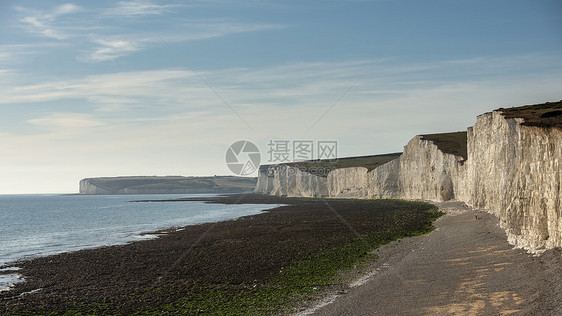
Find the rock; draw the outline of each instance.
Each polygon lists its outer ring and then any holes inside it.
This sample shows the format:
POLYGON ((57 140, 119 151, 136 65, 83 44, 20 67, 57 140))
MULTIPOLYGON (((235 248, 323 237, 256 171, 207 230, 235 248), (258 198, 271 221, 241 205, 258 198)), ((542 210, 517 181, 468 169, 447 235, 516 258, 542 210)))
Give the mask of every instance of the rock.
POLYGON ((475 208, 485 209, 499 218, 501 225, 506 231, 510 243, 534 252, 538 251, 542 248, 562 247, 562 200, 561 196, 562 176, 561 168, 562 156, 562 130, 557 128, 547 128, 522 125, 523 119, 511 118, 507 119, 498 111, 479 116, 474 128, 469 129, 468 157, 465 183, 472 184, 465 188, 462 198, 467 204, 475 208))
POLYGON ((258 172, 258 179, 254 193, 271 194, 281 196, 304 197, 309 197, 328 196, 327 183, 327 178, 322 176, 312 174, 295 167, 284 165, 261 166, 258 172))
POLYGON ((341 168, 331 171, 326 178, 294 168, 282 165, 268 174, 266 166, 261 167, 255 192, 267 194, 290 196, 315 196, 361 198, 396 198, 421 199, 439 202, 453 200, 463 202, 472 208, 486 210, 499 218, 501 226, 506 232, 510 243, 533 252, 539 252, 543 249, 562 247, 562 128, 525 125, 522 118, 507 118, 498 110, 478 116, 476 124, 466 130, 466 153, 457 148, 448 152, 443 144, 435 141, 440 136, 464 136, 460 133, 435 134, 431 137, 417 136, 410 140, 401 156, 369 171, 366 167, 341 168))

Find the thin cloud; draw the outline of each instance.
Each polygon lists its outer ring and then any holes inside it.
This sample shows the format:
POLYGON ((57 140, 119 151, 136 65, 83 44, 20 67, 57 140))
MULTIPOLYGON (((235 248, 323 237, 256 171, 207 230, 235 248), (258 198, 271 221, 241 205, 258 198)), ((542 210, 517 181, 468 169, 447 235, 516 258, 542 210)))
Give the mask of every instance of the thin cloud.
MULTIPOLYGON (((181 105, 188 104, 203 106, 216 103, 216 99, 194 74, 183 69, 161 69, 157 70, 124 72, 89 76, 75 79, 52 82, 41 82, 33 84, 11 84, 0 100, 0 104, 42 102, 75 98, 83 98, 94 102, 97 106, 115 109, 118 104, 138 104, 147 99, 153 104, 181 105)), ((215 86, 228 101, 237 104, 268 104, 282 108, 303 106, 308 101, 307 106, 326 106, 362 72, 370 63, 364 61, 332 62, 294 63, 264 68, 232 68, 200 73, 215 86)), ((446 86, 452 82, 465 82, 488 79, 494 81, 498 78, 516 80, 531 76, 527 71, 517 74, 507 70, 512 69, 512 65, 526 60, 529 67, 533 68, 529 61, 530 57, 515 56, 511 57, 489 59, 467 65, 461 62, 445 61, 438 63, 404 65, 399 63, 389 63, 365 79, 350 95, 349 104, 363 98, 370 100, 373 96, 384 94, 394 96, 409 92, 446 86), (494 73, 490 73, 491 65, 505 65, 494 73), (474 68, 474 72, 467 71, 474 68)), ((113 40, 99 42, 100 48, 97 58, 109 58, 124 51, 129 51, 137 48, 133 42, 113 40)), ((551 78, 556 68, 544 70, 551 78)), ((536 64, 549 57, 535 58, 536 64)), ((562 67, 559 62, 557 68, 562 67)), ((343 109, 348 102, 342 105, 343 109)))
MULTIPOLYGON (((186 87, 182 87, 178 80, 186 84, 193 75, 184 70, 158 70, 156 71, 145 71, 127 72, 89 76, 71 80, 64 80, 52 82, 42 82, 34 84, 11 86, 0 100, 0 104, 6 104, 36 102, 42 102, 75 98, 81 98, 94 101, 98 105, 103 106, 108 105, 113 106, 117 103, 138 103, 144 98, 156 99, 163 98, 169 98, 175 95, 174 90, 185 92, 186 87)), ((192 95, 196 92, 194 88, 189 88, 192 95)), ((198 90, 204 90, 201 86, 198 90)))
POLYGON ((104 14, 111 16, 119 16, 134 17, 152 15, 159 15, 171 12, 173 8, 180 7, 180 5, 168 4, 156 4, 149 1, 138 0, 136 1, 122 1, 118 2, 116 6, 105 10, 104 14))
POLYGON ((242 33, 254 32, 283 29, 289 27, 285 25, 273 24, 267 24, 243 23, 224 21, 207 21, 209 22, 196 23, 186 26, 189 28, 193 28, 195 31, 193 35, 187 35, 187 39, 203 39, 221 37, 233 34, 242 33))
MULTIPOLYGON (((157 45, 161 45, 161 41, 148 31, 142 32, 124 32, 134 20, 122 19, 116 22, 115 17, 137 17, 155 15, 164 15, 172 13, 175 8, 187 6, 182 4, 159 4, 144 0, 136 1, 122 1, 110 8, 93 9, 83 8, 70 3, 63 4, 47 10, 39 11, 17 6, 15 10, 21 12, 23 16, 19 19, 20 25, 26 32, 61 41, 70 39, 72 40, 64 42, 77 47, 81 45, 76 60, 84 62, 102 62, 111 61, 157 45), (81 16, 73 15, 77 13, 85 13, 81 16)), ((175 25, 173 29, 166 30, 165 24, 160 31, 169 42, 180 42, 218 38, 234 34, 282 29, 289 26, 276 24, 244 22, 234 21, 224 18, 215 18, 203 20, 188 20, 179 25, 175 25)))
MULTIPOLYGON (((278 30, 290 27, 289 25, 261 23, 249 23, 234 21, 230 19, 209 19, 207 20, 193 20, 174 26, 174 29, 170 31, 163 28, 157 28, 157 31, 162 34, 166 41, 171 42, 180 42, 218 38, 241 33, 258 32, 263 31, 278 30)), ((144 41, 162 44, 159 38, 152 33, 144 39, 144 41)))
MULTIPOLYGON (((233 22, 213 19, 209 21, 198 21, 185 24, 179 28, 181 32, 174 31, 171 35, 164 35, 167 41, 174 42, 181 42, 210 39, 228 36, 233 34, 242 33, 264 31, 284 28, 287 26, 272 24, 257 24, 233 22)), ((123 36, 110 36, 111 39, 107 39, 95 38, 90 41, 95 45, 91 48, 91 52, 78 56, 78 61, 91 62, 98 62, 111 61, 138 51, 157 46, 162 45, 160 39, 151 33, 140 33, 138 34, 128 34, 127 39, 123 39, 123 36)))
POLYGON ((45 117, 32 119, 26 121, 27 123, 43 128, 56 131, 61 130, 72 130, 96 127, 104 125, 105 124, 95 119, 94 119, 92 115, 79 113, 56 113, 45 117))
POLYGON ((103 40, 94 40, 97 45, 94 51, 87 56, 85 60, 94 61, 104 61, 113 60, 120 57, 124 56, 136 51, 140 50, 139 44, 132 41, 124 40, 103 40))
MULTIPOLYGON (((61 40, 68 38, 70 35, 62 31, 55 26, 57 20, 60 16, 75 13, 81 10, 79 7, 73 4, 68 3, 56 7, 49 12, 39 12, 35 11, 30 15, 24 17, 20 20, 23 24, 25 30, 31 33, 39 34, 46 37, 61 40)), ((30 12, 26 8, 19 7, 15 10, 30 12)))
POLYGON ((39 20, 39 18, 29 16, 31 17, 25 17, 20 21, 28 25, 28 30, 35 33, 43 35, 43 36, 60 40, 65 39, 69 36, 63 34, 39 20))
POLYGON ((27 44, 23 45, 0 45, 0 65, 6 65, 13 66, 17 62, 23 60, 36 51, 36 46, 31 44, 27 44))
POLYGON ((80 11, 81 9, 77 6, 73 4, 69 3, 58 6, 53 11, 48 17, 53 18, 54 18, 61 15, 73 13, 80 11))

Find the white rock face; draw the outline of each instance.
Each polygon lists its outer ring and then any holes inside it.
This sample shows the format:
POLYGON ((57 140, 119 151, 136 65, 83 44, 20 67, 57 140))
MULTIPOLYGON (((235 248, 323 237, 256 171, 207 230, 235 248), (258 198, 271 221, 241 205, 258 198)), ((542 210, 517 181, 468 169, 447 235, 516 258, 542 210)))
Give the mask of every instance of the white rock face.
POLYGON ((111 194, 113 193, 109 191, 97 186, 94 184, 88 179, 84 179, 80 181, 79 186, 79 190, 80 194, 96 195, 100 195, 111 194))
POLYGON ((366 198, 369 196, 369 182, 368 169, 363 167, 357 167, 355 168, 347 168, 337 169, 329 173, 327 182, 328 190, 328 195, 332 197, 366 198))
POLYGON ((289 167, 276 171, 269 176, 261 170, 255 192, 269 194, 291 196, 317 196, 363 198, 395 198, 422 199, 441 202, 451 200, 461 201, 474 208, 485 210, 497 216, 511 243, 533 252, 546 248, 562 247, 562 130, 555 128, 544 128, 524 126, 521 119, 506 119, 499 112, 495 111, 478 116, 475 126, 467 129, 467 142, 468 159, 441 151, 433 142, 417 136, 410 140, 400 157, 370 171, 363 167, 337 169, 329 173, 327 177, 321 177, 289 167))
POLYGON ((328 188, 328 196, 333 197, 366 198, 396 198, 402 196, 402 192, 399 186, 400 164, 400 158, 397 158, 370 171, 367 168, 361 167, 336 169, 328 174, 327 184, 328 188))
POLYGON ((417 136, 409 141, 400 159, 399 186, 401 190, 401 197, 412 199, 422 199, 436 201, 447 201, 455 198, 455 189, 462 180, 464 173, 463 157, 442 152, 432 141, 422 140, 422 136, 417 136))
POLYGON ((327 185, 327 178, 306 172, 294 167, 284 165, 280 165, 275 168, 271 168, 263 167, 259 169, 257 186, 254 191, 256 193, 268 194, 281 196, 304 197, 309 197, 328 196, 327 185))
POLYGON ((401 197, 398 182, 400 163, 401 159, 397 158, 373 170, 369 171, 364 167, 336 169, 328 173, 327 177, 318 176, 301 170, 297 168, 281 165, 268 171, 266 166, 260 167, 255 193, 297 197, 332 197, 365 198, 371 197, 384 198, 394 198, 401 197))
POLYGON ((399 185, 399 179, 401 171, 401 156, 391 161, 376 168, 368 173, 369 179, 369 192, 368 196, 372 198, 397 198, 402 196, 402 190, 399 185))
POLYGON ((544 248, 562 247, 562 174, 561 170, 562 158, 562 130, 554 128, 540 128, 521 125, 521 119, 505 119, 498 111, 479 116, 476 125, 468 131, 468 157, 465 182, 469 184, 461 195, 463 200, 472 207, 485 209, 497 216, 511 243, 534 252, 544 248))

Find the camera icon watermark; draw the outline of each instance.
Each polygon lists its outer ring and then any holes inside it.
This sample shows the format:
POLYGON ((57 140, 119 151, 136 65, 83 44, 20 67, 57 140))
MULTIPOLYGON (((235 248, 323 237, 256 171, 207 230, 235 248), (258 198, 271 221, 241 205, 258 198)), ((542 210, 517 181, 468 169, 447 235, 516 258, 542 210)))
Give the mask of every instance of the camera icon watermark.
MULTIPOLYGON (((325 176, 333 170, 333 167, 322 165, 325 162, 332 163, 338 160, 337 141, 329 140, 271 140, 267 143, 268 149, 267 153, 269 157, 268 163, 274 163, 268 169, 268 175, 272 175, 281 168, 282 173, 287 167, 282 164, 294 162, 292 163, 304 162, 313 164, 305 167, 299 166, 298 170, 321 176, 325 176)), ((256 144, 248 140, 238 140, 230 145, 226 152, 225 161, 229 169, 237 176, 247 176, 252 174, 260 168, 261 156, 259 149, 256 144)), ((287 169, 288 172, 294 172, 295 168, 287 169)))
POLYGON ((247 176, 253 174, 259 168, 261 160, 261 155, 259 149, 253 142, 246 140, 239 140, 230 145, 226 151, 225 160, 228 167, 235 175, 242 176, 247 176))

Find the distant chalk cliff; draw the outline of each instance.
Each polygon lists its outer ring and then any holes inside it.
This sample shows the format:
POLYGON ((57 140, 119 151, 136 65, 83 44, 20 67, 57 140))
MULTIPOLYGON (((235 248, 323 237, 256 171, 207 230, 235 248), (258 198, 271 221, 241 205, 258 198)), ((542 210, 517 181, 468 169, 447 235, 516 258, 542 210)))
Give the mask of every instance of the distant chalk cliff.
MULTIPOLYGON (((374 198, 403 198, 439 201, 455 200, 462 201, 473 208, 485 210, 497 216, 511 243, 534 252, 547 248, 562 247, 562 102, 557 102, 495 110, 478 116, 476 124, 465 132, 459 132, 416 136, 405 146, 402 154, 373 167, 360 160, 356 165, 332 169, 321 174, 308 172, 310 166, 290 164, 282 166, 261 166, 255 192, 275 195, 374 198)), ((323 162, 308 162, 309 165, 323 166, 323 162)), ((375 160, 385 155, 371 156, 375 160)))
POLYGON ((87 178, 80 181, 79 188, 80 194, 96 195, 119 194, 184 194, 207 193, 238 193, 252 191, 256 183, 257 178, 226 176, 194 177, 168 176, 164 177, 153 176, 151 177, 138 176, 136 177, 115 177, 93 178, 87 178))

